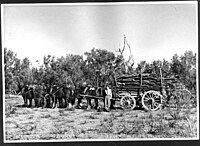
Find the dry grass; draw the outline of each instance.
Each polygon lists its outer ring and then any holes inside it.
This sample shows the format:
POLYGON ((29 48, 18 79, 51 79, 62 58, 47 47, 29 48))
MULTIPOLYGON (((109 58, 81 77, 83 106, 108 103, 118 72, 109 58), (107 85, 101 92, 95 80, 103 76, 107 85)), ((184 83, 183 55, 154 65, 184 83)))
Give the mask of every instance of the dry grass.
POLYGON ((98 112, 94 110, 87 111, 82 109, 77 109, 73 110, 56 108, 55 109, 45 108, 30 108, 20 107, 23 103, 21 96, 15 98, 6 98, 5 105, 6 109, 5 114, 6 114, 5 123, 5 134, 6 140, 39 140, 72 139, 108 139, 145 138, 170 138, 197 137, 197 112, 196 108, 184 109, 176 111, 176 109, 170 107, 162 109, 163 110, 152 112, 147 112, 140 110, 124 111, 119 109, 108 112, 98 112))

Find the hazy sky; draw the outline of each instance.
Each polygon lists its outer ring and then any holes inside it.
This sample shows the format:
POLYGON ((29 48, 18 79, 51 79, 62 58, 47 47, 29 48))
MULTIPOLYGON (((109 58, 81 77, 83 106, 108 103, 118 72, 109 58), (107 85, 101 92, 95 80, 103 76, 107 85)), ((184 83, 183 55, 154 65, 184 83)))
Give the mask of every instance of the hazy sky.
POLYGON ((131 50, 136 64, 142 60, 151 61, 157 59, 165 59, 170 60, 175 53, 182 54, 187 50, 191 50, 195 52, 198 50, 197 45, 197 2, 179 3, 155 4, 146 2, 142 4, 132 3, 121 4, 81 5, 65 5, 67 4, 59 5, 4 5, 2 17, 3 22, 3 47, 6 47, 16 52, 19 58, 29 57, 30 61, 42 60, 43 56, 49 54, 59 57, 68 53, 83 55, 84 52, 89 51, 93 48, 107 49, 107 50, 115 52, 118 48, 123 46, 123 35, 125 34, 132 50, 131 50))

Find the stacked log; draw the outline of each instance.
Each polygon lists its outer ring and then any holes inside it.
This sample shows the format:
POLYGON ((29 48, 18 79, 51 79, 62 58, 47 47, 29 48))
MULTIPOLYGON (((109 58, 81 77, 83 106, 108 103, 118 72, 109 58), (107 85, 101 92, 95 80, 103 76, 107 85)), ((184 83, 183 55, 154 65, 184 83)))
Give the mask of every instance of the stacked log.
POLYGON ((142 75, 136 75, 122 76, 117 78, 117 90, 120 91, 136 91, 136 92, 140 89, 142 89, 146 91, 151 90, 160 91, 160 89, 168 84, 172 84, 176 82, 177 81, 173 78, 162 78, 162 85, 161 83, 161 79, 150 76, 146 74, 142 75))

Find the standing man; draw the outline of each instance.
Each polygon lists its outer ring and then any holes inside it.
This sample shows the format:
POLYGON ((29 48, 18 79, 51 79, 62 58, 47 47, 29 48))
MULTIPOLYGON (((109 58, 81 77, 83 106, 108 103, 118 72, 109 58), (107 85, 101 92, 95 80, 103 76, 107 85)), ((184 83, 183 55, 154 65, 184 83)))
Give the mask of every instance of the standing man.
POLYGON ((111 85, 107 85, 105 92, 106 92, 105 101, 105 109, 106 111, 110 111, 110 109, 112 94, 111 85))

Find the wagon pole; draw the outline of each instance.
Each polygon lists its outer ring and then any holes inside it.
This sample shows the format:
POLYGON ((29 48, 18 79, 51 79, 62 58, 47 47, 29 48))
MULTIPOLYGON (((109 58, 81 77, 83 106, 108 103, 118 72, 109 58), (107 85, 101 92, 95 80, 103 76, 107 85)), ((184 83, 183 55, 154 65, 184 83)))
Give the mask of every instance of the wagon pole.
POLYGON ((163 94, 162 89, 163 91, 163 81, 162 70, 160 66, 160 90, 161 94, 163 94))
POLYGON ((142 75, 145 70, 146 64, 144 64, 143 68, 141 65, 140 74, 140 86, 138 91, 138 95, 140 95, 142 88, 142 75))
POLYGON ((142 70, 140 73, 140 84, 139 93, 138 96, 141 92, 142 86, 142 70))

